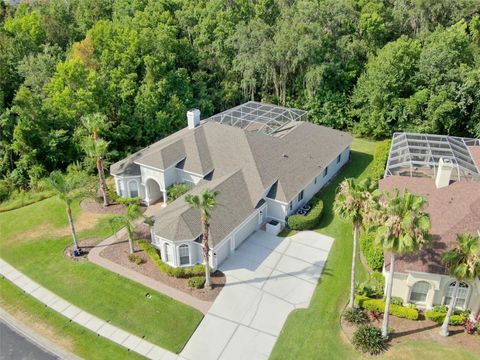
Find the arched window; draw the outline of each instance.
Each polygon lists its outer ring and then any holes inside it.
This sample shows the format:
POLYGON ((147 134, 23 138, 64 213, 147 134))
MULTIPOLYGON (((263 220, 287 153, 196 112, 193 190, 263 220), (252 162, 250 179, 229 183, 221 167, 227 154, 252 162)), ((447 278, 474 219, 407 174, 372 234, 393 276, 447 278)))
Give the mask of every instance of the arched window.
POLYGON ((428 291, 429 291, 431 286, 428 282, 423 281, 419 281, 414 284, 411 291, 410 297, 410 301, 414 303, 425 303, 427 297, 428 291))
POLYGON ((136 180, 132 180, 130 181, 129 181, 128 185, 130 197, 138 197, 138 185, 136 180))
POLYGON ((186 265, 190 264, 189 253, 189 246, 185 244, 179 246, 179 253, 180 261, 180 265, 186 265))
MULTIPOLYGON (((461 308, 465 307, 468 291, 469 285, 463 282, 460 282, 455 307, 461 307, 461 308)), ((444 304, 449 306, 451 302, 453 297, 455 286, 455 281, 452 281, 447 288, 446 294, 444 300, 444 304)))

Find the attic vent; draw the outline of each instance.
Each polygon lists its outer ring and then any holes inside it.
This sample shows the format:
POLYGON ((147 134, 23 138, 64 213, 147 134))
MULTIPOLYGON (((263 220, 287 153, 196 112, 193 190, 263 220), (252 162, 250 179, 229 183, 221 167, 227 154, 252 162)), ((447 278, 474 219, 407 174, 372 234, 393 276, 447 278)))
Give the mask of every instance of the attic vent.
POLYGON ((282 154, 282 157, 287 158, 288 158, 288 155, 286 154, 282 154))

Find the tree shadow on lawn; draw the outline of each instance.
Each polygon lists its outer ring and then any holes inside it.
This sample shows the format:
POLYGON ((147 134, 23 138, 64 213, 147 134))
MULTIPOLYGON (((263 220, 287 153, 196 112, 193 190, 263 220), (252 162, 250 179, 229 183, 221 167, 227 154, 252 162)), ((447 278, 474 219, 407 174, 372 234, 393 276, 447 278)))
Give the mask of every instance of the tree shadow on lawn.
POLYGON ((342 181, 347 178, 356 178, 360 177, 371 163, 373 159, 373 155, 366 153, 355 151, 351 151, 351 155, 350 160, 336 177, 331 182, 325 189, 320 191, 319 195, 324 203, 324 214, 318 228, 319 229, 326 227, 334 220, 333 205, 337 188, 342 181))

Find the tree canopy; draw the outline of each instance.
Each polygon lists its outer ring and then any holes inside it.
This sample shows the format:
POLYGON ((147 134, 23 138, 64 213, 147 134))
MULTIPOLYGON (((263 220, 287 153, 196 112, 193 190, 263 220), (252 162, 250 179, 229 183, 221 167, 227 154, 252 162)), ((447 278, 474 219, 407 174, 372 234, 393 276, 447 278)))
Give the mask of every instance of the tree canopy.
POLYGON ((387 138, 395 131, 407 130, 467 136, 480 136, 480 0, 246 0, 166 0, 161 2, 152 0, 34 0, 14 5, 1 5, 0 17, 0 176, 20 187, 28 187, 52 171, 65 169, 72 162, 84 160, 84 154, 75 135, 83 117, 95 113, 105 114, 110 125, 102 136, 110 145, 106 161, 114 161, 185 126, 185 111, 192 107, 200 108, 204 117, 251 99, 308 109, 310 121, 374 138, 387 138))

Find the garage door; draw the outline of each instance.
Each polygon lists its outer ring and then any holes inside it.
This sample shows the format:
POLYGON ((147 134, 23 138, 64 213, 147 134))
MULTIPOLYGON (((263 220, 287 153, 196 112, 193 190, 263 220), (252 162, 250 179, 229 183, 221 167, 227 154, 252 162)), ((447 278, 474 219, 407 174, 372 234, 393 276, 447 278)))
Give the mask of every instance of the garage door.
POLYGON ((238 230, 235 235, 235 248, 236 248, 249 236, 255 231, 258 223, 258 213, 256 213, 253 217, 238 230))
POLYGON ((231 239, 228 239, 228 240, 224 242, 220 248, 216 249, 216 254, 217 266, 221 264, 229 255, 230 251, 230 247, 231 239))

